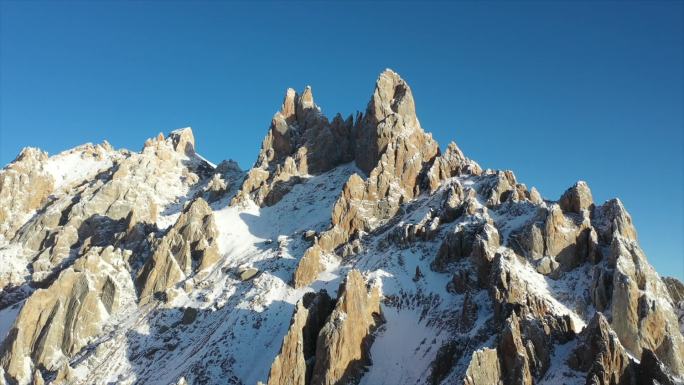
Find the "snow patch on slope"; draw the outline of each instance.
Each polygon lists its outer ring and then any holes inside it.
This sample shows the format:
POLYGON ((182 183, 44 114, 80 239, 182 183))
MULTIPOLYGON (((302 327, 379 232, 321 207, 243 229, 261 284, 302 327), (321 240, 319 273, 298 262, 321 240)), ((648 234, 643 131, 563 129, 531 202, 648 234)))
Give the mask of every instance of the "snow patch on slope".
MULTIPOLYGON (((311 288, 295 289, 287 284, 302 254, 309 244, 301 235, 308 229, 324 230, 329 224, 332 207, 339 194, 339 188, 356 169, 353 165, 346 165, 321 175, 307 178, 274 206, 261 208, 251 203, 242 208, 225 206, 225 199, 214 204, 214 215, 219 233, 218 243, 221 260, 212 268, 182 282, 174 292, 175 297, 167 304, 135 308, 111 323, 109 339, 118 343, 103 342, 101 350, 114 352, 103 357, 92 355, 78 366, 82 384, 101 384, 113 382, 124 384, 140 383, 166 385, 176 382, 182 374, 194 381, 210 384, 237 383, 251 384, 266 380, 271 363, 280 348, 296 303, 311 288), (241 266, 252 266, 260 271, 252 280, 241 281, 237 273, 241 266), (182 322, 187 308, 196 309, 196 318, 187 325, 182 322), (182 287, 187 284, 194 288, 188 293, 182 287), (159 366, 167 370, 158 372, 159 366)), ((337 274, 330 282, 331 287, 340 285, 337 274)))
MULTIPOLYGON (((518 260, 516 256, 512 255, 510 259, 501 258, 502 262, 510 272, 516 275, 520 279, 527 284, 525 291, 530 294, 535 295, 546 300, 550 310, 553 314, 560 315, 570 315, 577 332, 586 326, 584 319, 566 305, 554 297, 547 281, 548 278, 534 270, 532 266, 526 261, 518 260)), ((510 249, 500 248, 501 253, 510 253, 510 249)), ((562 287, 562 283, 557 283, 557 288, 562 287)), ((567 292, 571 290, 564 290, 567 292)))
POLYGON ((438 331, 427 325, 427 320, 421 318, 419 313, 414 311, 401 311, 391 307, 383 306, 382 311, 386 321, 377 332, 371 350, 373 364, 362 378, 361 385, 391 384, 410 384, 419 383, 428 377, 430 364, 434 359, 438 348, 444 340, 445 335, 440 336, 438 331))
POLYGON ((45 170, 55 178, 55 190, 65 189, 77 182, 85 181, 91 179, 100 172, 112 167, 113 161, 116 157, 117 153, 106 150, 99 145, 95 146, 90 144, 86 144, 50 157, 45 164, 45 170), (86 153, 87 149, 93 150, 86 153))

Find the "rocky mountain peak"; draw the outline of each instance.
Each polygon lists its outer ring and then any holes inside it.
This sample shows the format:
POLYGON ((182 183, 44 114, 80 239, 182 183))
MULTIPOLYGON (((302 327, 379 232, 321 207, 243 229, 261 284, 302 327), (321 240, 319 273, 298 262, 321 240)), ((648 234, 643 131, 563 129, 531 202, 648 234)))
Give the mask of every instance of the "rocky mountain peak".
POLYGON ((316 108, 313 97, 312 88, 307 85, 302 93, 299 97, 297 101, 297 108, 302 112, 308 111, 316 108))
POLYGON ((675 384, 684 382, 684 284, 658 275, 640 247, 633 221, 620 199, 595 202, 588 184, 579 180, 555 201, 520 182, 511 170, 484 170, 451 141, 443 152, 417 120, 412 90, 399 75, 388 69, 379 76, 364 113, 327 119, 315 103, 311 89, 287 90, 280 110, 274 114, 254 166, 245 173, 230 159, 214 167, 197 154, 193 132, 188 127, 149 139, 139 153, 90 143, 50 156, 37 149, 25 149, 0 175, 0 385, 210 384, 331 385, 417 384, 520 385, 592 384, 597 385, 675 384))
POLYGON ((593 205, 593 200, 591 192, 588 185, 585 181, 578 181, 577 183, 567 190, 560 198, 559 203, 563 211, 581 214, 583 210, 589 210, 593 205))
POLYGON ((178 152, 186 154, 187 156, 191 156, 195 154, 195 141, 193 133, 191 127, 188 127, 176 130, 175 130, 170 133, 169 138, 173 144, 173 148, 178 152))
POLYGON ((358 167, 366 173, 370 173, 377 164, 389 145, 394 142, 400 137, 405 138, 421 147, 427 143, 427 148, 419 148, 420 151, 425 152, 422 157, 434 156, 432 138, 421 130, 415 111, 415 105, 410 87, 399 75, 390 69, 386 69, 377 79, 374 91, 365 113, 357 126, 355 138, 355 160, 358 167))
POLYGON ((193 156, 195 153, 195 144, 194 135, 190 126, 172 131, 166 139, 163 133, 159 133, 156 137, 148 139, 145 143, 143 148, 143 152, 146 150, 156 152, 160 156, 165 159, 169 158, 168 151, 174 151, 180 154, 188 156, 193 156))
POLYGON ((409 85, 397 73, 390 69, 386 69, 381 73, 376 82, 374 93, 368 105, 367 112, 367 117, 376 123, 380 122, 395 114, 402 118, 403 125, 409 128, 418 128, 419 126, 416 115, 414 99, 409 85))
POLYGON ((423 162, 435 157, 439 151, 437 143, 421 129, 415 114, 415 107, 410 87, 399 75, 391 70, 385 70, 378 79, 365 114, 357 114, 356 120, 351 117, 344 119, 338 113, 331 123, 314 103, 311 87, 306 87, 300 96, 292 89, 287 90, 281 109, 274 116, 255 165, 233 203, 238 205, 249 196, 259 205, 272 205, 303 176, 321 174, 341 164, 352 162, 367 175, 380 163, 383 156, 394 162, 402 162, 406 158, 417 156, 423 162))
POLYGON ((291 122, 296 121, 296 102, 298 97, 296 91, 292 88, 287 88, 283 103, 279 112, 286 121, 291 122))
POLYGON ((15 231, 23 224, 25 215, 45 204, 55 188, 55 179, 46 169, 48 154, 36 148, 26 147, 20 153, 13 162, 3 168, 0 174, 0 213, 0 235, 9 238, 13 236, 15 231))
POLYGON ((299 94, 292 88, 287 88, 283 103, 280 110, 280 111, 275 114, 280 117, 290 125, 299 124, 303 124, 307 114, 310 110, 315 110, 317 107, 314 102, 312 90, 310 86, 306 86, 303 92, 299 94))
POLYGON ((33 147, 26 147, 21 150, 19 154, 12 163, 16 164, 28 162, 39 162, 46 161, 48 157, 47 153, 37 148, 33 147))

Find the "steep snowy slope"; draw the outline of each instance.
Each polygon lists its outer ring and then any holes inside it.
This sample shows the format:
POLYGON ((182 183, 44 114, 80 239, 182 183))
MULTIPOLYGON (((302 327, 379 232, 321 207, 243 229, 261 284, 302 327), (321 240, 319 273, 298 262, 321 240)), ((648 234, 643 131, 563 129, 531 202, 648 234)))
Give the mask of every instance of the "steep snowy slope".
POLYGON ((676 281, 663 282, 640 251, 631 219, 618 199, 596 205, 586 184, 579 181, 556 201, 544 200, 537 191, 517 182, 511 171, 483 170, 451 143, 444 152, 420 126, 409 86, 389 69, 380 75, 365 113, 329 121, 314 103, 311 87, 300 94, 288 89, 281 110, 275 114, 254 167, 243 173, 232 160, 213 165, 197 154, 191 129, 183 129, 148 140, 140 153, 87 144, 52 157, 30 148, 0 172, 0 332, 2 336, 0 384, 313 384, 681 384, 684 374, 684 339, 676 310, 682 308, 676 281))

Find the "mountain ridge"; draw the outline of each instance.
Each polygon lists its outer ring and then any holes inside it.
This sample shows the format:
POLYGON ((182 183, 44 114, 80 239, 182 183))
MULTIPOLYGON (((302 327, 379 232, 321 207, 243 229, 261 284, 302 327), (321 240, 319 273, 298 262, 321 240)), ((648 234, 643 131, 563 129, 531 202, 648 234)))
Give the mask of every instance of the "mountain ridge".
POLYGON ((684 375, 681 284, 659 277, 640 248, 631 218, 618 198, 596 205, 588 185, 580 180, 555 201, 543 200, 539 192, 518 182, 512 171, 483 170, 451 141, 443 153, 434 139, 420 127, 411 88, 395 71, 385 70, 379 77, 365 112, 329 120, 315 103, 311 86, 300 94, 288 88, 281 108, 274 116, 254 166, 246 172, 229 160, 215 166, 197 154, 192 129, 182 129, 147 140, 140 153, 113 149, 108 143, 80 146, 52 157, 36 149, 27 149, 0 172, 1 290, 2 345, 0 383, 36 384, 145 383, 172 384, 371 384, 391 383, 536 384, 577 383, 606 384, 681 383, 684 375))

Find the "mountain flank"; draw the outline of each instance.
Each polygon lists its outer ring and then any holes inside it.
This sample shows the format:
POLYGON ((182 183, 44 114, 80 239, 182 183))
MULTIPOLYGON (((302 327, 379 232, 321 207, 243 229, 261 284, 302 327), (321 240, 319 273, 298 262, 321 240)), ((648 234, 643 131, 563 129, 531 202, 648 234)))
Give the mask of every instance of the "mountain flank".
POLYGON ((215 165, 202 158, 190 127, 148 139, 139 151, 113 148, 109 143, 86 144, 52 156, 36 148, 25 148, 0 174, 0 385, 84 384, 264 384, 268 385, 425 384, 503 385, 562 384, 623 385, 684 384, 684 285, 673 278, 662 278, 647 261, 630 216, 619 198, 595 203, 589 185, 579 180, 554 200, 520 182, 512 171, 483 169, 452 141, 443 150, 419 122, 411 88, 396 72, 386 69, 378 78, 364 113, 327 118, 315 103, 312 89, 287 90, 282 105, 273 117, 253 167, 243 172, 231 159, 215 165))

